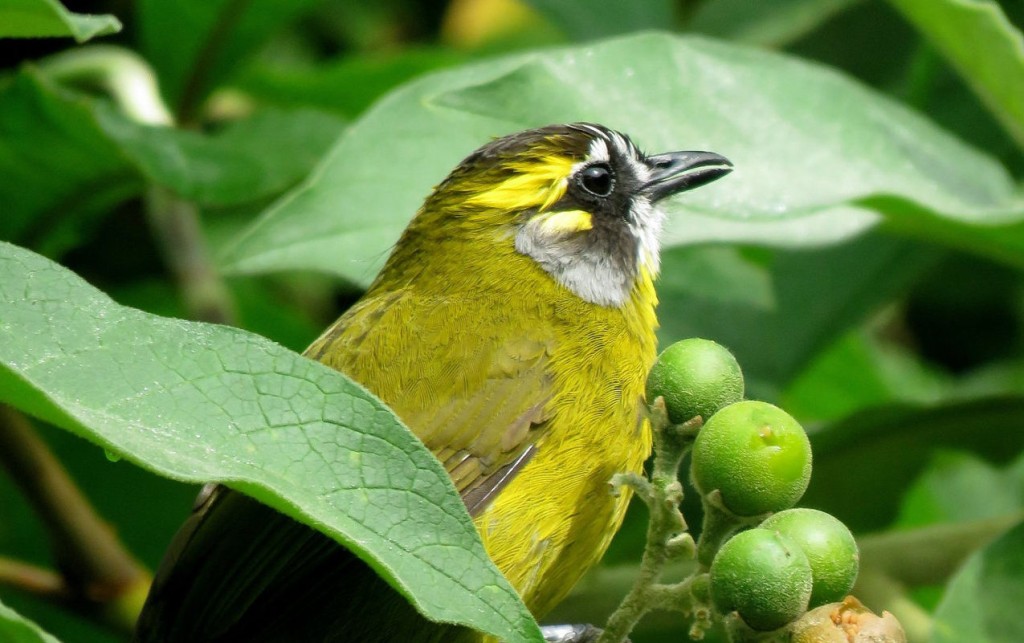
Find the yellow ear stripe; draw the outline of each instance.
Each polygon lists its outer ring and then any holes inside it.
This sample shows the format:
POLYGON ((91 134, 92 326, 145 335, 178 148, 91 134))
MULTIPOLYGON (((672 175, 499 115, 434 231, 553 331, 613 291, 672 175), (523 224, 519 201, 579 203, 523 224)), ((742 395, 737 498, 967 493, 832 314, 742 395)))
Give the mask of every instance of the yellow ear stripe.
POLYGON ((524 210, 533 208, 544 211, 560 199, 565 193, 567 186, 567 177, 572 172, 573 160, 562 156, 545 156, 538 160, 509 166, 516 173, 488 190, 482 190, 465 201, 469 204, 505 210, 524 210))
POLYGON ((586 211, 578 210, 563 211, 543 213, 536 216, 531 222, 539 226, 546 234, 557 235, 573 233, 591 230, 593 226, 592 215, 586 211))

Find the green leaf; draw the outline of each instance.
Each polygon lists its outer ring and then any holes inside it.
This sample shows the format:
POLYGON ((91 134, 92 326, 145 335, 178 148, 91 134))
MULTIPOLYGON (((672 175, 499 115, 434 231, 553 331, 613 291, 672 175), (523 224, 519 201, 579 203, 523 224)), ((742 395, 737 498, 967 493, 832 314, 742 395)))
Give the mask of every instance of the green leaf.
POLYGON ((751 2, 747 0, 716 0, 700 4, 692 19, 686 25, 688 30, 724 39, 758 45, 779 47, 797 39, 813 30, 821 24, 860 0, 775 0, 771 2, 751 2))
POLYGON ((74 37, 77 42, 81 43, 95 37, 116 33, 121 30, 121 22, 112 15, 100 15, 78 14, 70 12, 57 0, 6 0, 0 8, 0 38, 7 37, 29 38, 34 37, 74 37))
POLYGON ((252 65, 234 82, 239 88, 258 99, 279 105, 315 107, 351 117, 357 116, 389 90, 423 73, 466 61, 466 54, 452 50, 423 48, 405 50, 386 54, 351 56, 312 68, 274 67, 270 65, 252 65))
POLYGON ((621 0, 601 4, 599 8, 587 0, 527 0, 527 3, 574 40, 582 41, 649 29, 671 29, 674 25, 674 3, 670 0, 621 0))
POLYGON ((780 55, 694 38, 644 33, 581 47, 552 50, 491 60, 425 76, 389 94, 350 127, 309 181, 269 209, 225 257, 228 267, 241 273, 302 268, 332 272, 360 284, 368 283, 424 197, 466 155, 494 136, 553 122, 594 120, 627 132, 646 150, 707 149, 727 155, 737 168, 728 178, 667 203, 671 215, 664 239, 669 246, 711 241, 758 240, 769 232, 770 242, 788 246, 817 245, 852 236, 875 224, 881 212, 908 234, 959 245, 1024 263, 1024 226, 1008 227, 1024 217, 1024 208, 1006 171, 989 159, 955 140, 906 109, 830 71, 780 55))
POLYGON ((1024 148, 1024 35, 1009 21, 998 3, 991 0, 890 0, 891 4, 903 14, 915 27, 939 49, 1022 148, 1024 148))
POLYGON ((44 631, 34 623, 24 618, 13 610, 0 603, 0 639, 6 643, 59 643, 57 639, 44 631))
POLYGON ((182 120, 190 120, 202 99, 215 87, 239 69, 244 61, 269 37, 315 5, 320 0, 253 0, 246 2, 231 0, 140 0, 138 13, 142 53, 157 71, 162 90, 182 120))
POLYGON ((890 406, 862 412, 828 425, 809 429, 815 459, 812 480, 801 504, 825 510, 841 519, 857 533, 883 529, 897 517, 902 494, 927 466, 936 449, 953 449, 972 452, 993 462, 1004 462, 1024 449, 1024 432, 1020 432, 1020 419, 1024 413, 1024 398, 1018 396, 939 405, 931 408, 908 406, 890 406))
POLYGON ((898 528, 911 528, 946 522, 965 522, 1013 514, 1021 510, 1024 489, 1018 472, 1012 469, 1003 471, 970 453, 942 450, 933 454, 927 467, 906 493, 901 506, 898 528))
POLYGON ((343 129, 342 122, 336 117, 311 109, 268 109, 257 112, 252 117, 230 123, 222 130, 209 135, 174 128, 143 125, 130 120, 111 106, 97 105, 96 115, 102 130, 122 147, 124 153, 143 175, 153 182, 167 187, 183 197, 204 206, 217 207, 234 206, 268 199, 295 185, 307 175, 343 129))
POLYGON ((0 239, 19 242, 54 257, 78 242, 102 216, 110 214, 114 205, 138 195, 147 181, 162 186, 205 207, 227 207, 251 203, 260 206, 306 177, 344 127, 337 117, 309 109, 265 109, 210 134, 137 124, 111 105, 61 87, 33 68, 25 68, 0 90, 0 176, 0 202, 4 203, 4 216, 0 216, 0 239))
POLYGON ((139 193, 142 183, 116 144, 108 139, 97 122, 91 100, 56 86, 32 68, 26 68, 0 91, 0 177, 0 199, 4 212, 0 219, 0 239, 15 240, 53 255, 74 243, 96 218, 117 203, 139 193))
POLYGON ((945 398, 953 387, 949 377, 938 371, 931 369, 905 347, 888 342, 884 343, 867 331, 859 329, 840 339, 814 359, 790 385, 784 393, 781 406, 803 421, 836 421, 862 409, 896 403, 935 403, 945 398))
POLYGON ((935 612, 931 643, 1017 643, 1024 640, 1024 619, 1020 619, 1020 607, 1024 602, 1024 524, 1020 524, 980 551, 972 555, 948 585, 945 596, 935 612))
POLYGON ((6 243, 0 246, 0 399, 38 417, 75 432, 148 469, 182 481, 222 481, 335 538, 385 574, 429 618, 469 625, 511 641, 539 641, 535 622, 485 552, 465 508, 441 465, 380 401, 341 374, 250 333, 226 327, 161 318, 117 305, 78 277, 39 256, 6 243))

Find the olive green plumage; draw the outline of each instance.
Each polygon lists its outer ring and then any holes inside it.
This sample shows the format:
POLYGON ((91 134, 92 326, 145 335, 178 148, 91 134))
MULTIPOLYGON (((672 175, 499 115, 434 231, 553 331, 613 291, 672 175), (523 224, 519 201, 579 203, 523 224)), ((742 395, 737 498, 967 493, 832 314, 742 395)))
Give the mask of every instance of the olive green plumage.
MULTIPOLYGON (((654 278, 658 268, 659 199, 726 173, 726 160, 703 152, 645 157, 626 137, 600 126, 577 123, 531 130, 491 142, 464 160, 427 199, 368 292, 309 348, 306 354, 346 373, 385 400, 446 467, 474 519, 489 554, 538 618, 556 604, 604 551, 622 519, 629 495, 612 496, 608 483, 615 472, 640 471, 652 439, 642 415, 645 374, 655 358, 654 278)), ((482 637, 467 630, 427 623, 356 558, 323 536, 233 491, 218 487, 182 528, 158 575, 139 625, 138 641, 478 641, 482 637)))

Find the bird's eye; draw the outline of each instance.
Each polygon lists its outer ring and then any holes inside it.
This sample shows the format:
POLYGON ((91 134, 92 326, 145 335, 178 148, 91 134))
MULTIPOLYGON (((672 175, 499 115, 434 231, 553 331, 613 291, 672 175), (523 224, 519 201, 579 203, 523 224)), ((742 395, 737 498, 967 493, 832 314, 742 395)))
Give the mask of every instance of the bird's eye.
POLYGON ((607 196, 612 192, 613 184, 612 172, 608 166, 603 164, 595 164, 584 168, 580 174, 580 182, 584 189, 593 194, 602 197, 607 196))

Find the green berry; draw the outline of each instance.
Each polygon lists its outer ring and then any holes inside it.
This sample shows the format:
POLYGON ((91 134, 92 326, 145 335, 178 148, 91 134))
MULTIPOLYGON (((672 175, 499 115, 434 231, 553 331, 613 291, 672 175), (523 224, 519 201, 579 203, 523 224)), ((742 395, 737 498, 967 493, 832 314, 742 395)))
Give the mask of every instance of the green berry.
POLYGON ((795 542, 807 556, 811 566, 814 582, 810 605, 814 607, 828 603, 842 600, 852 588, 857 576, 859 564, 859 553, 854 537, 843 523, 829 514, 814 509, 798 508, 777 513, 761 523, 761 528, 774 530, 795 542))
POLYGON ((718 489, 725 507, 739 516, 751 516, 783 510, 793 506, 806 490, 811 475, 811 452, 809 440, 798 422, 776 406, 760 401, 742 401, 730 405, 717 412, 701 429, 693 446, 691 471, 695 485, 704 496, 718 489))
POLYGON ((710 340, 694 338, 676 342, 663 351, 652 369, 647 382, 647 400, 652 403, 659 395, 664 398, 670 421, 681 424, 699 415, 706 422, 716 411, 743 398, 744 382, 741 369, 735 358, 727 349, 710 340))
POLYGON ((716 608, 725 615, 734 611, 754 630, 765 631, 775 630, 798 618, 806 611, 812 590, 812 570, 806 556, 795 542, 774 531, 756 528, 738 534, 725 543, 715 557, 710 570, 711 595, 716 608))

